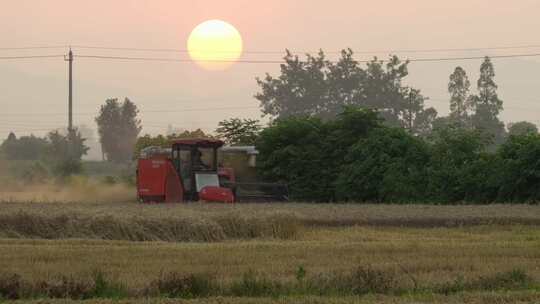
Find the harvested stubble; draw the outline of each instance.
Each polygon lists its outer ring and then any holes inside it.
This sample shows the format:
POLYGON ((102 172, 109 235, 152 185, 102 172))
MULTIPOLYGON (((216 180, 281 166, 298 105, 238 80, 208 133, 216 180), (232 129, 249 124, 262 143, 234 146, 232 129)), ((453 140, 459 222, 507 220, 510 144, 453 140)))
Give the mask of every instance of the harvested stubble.
MULTIPOLYGON (((536 227, 518 226, 482 226, 477 227, 425 229, 409 228, 317 228, 300 233, 295 240, 278 240, 274 239, 201 243, 141 242, 88 240, 0 240, 0 269, 8 273, 17 273, 32 281, 45 281, 52 275, 78 276, 84 274, 91 275, 96 269, 105 271, 106 275, 125 284, 127 288, 139 290, 146 286, 149 279, 159 277, 162 272, 174 272, 182 274, 208 274, 223 282, 235 280, 252 270, 272 280, 290 282, 302 277, 297 270, 301 267, 307 272, 304 277, 313 277, 320 273, 345 273, 360 265, 374 265, 378 270, 396 273, 395 279, 406 288, 413 289, 417 285, 435 284, 450 290, 458 285, 442 285, 450 282, 454 283, 461 275, 465 281, 481 285, 496 285, 493 280, 473 281, 477 278, 493 278, 495 274, 524 268, 535 281, 540 281, 540 249, 540 231, 536 227)), ((378 278, 376 274, 367 272, 366 277, 378 278)), ((322 283, 329 277, 321 277, 322 283)), ((375 284, 391 286, 392 281, 387 284, 375 284)))
POLYGON ((53 214, 35 213, 21 211, 11 214, 0 214, 0 236, 10 238, 32 238, 55 239, 77 238, 82 239, 124 240, 135 241, 202 242, 213 242, 231 239, 272 238, 286 239, 295 237, 300 226, 297 220, 289 216, 276 214, 266 216, 260 219, 243 217, 236 215, 224 215, 211 218, 179 217, 164 217, 160 218, 139 216, 103 215, 92 216, 88 214, 80 213, 53 214))
POLYGON ((442 206, 410 205, 367 205, 293 204, 244 204, 234 205, 196 204, 142 205, 130 203, 15 203, 0 203, 0 236, 15 238, 43 238, 50 239, 73 238, 92 238, 112 240, 151 241, 218 241, 228 239, 245 239, 265 237, 285 239, 294 238, 302 227, 335 227, 358 226, 399 227, 453 227, 502 224, 540 225, 540 205, 442 206))

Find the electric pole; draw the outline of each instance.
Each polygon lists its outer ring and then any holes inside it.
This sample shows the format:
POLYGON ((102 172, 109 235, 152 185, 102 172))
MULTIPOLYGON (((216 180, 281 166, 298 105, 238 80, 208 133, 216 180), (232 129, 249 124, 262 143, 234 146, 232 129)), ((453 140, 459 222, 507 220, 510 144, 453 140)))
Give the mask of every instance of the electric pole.
POLYGON ((65 60, 69 62, 69 83, 68 104, 68 133, 71 137, 71 134, 73 130, 73 111, 72 113, 73 107, 73 53, 71 49, 72 48, 70 48, 68 56, 65 60))
POLYGON ((72 148, 74 135, 73 128, 73 114, 72 110, 73 100, 73 53, 70 47, 70 49, 67 58, 64 60, 69 62, 69 70, 68 75, 69 73, 68 86, 68 118, 67 141, 68 139, 67 146, 68 154, 67 156, 70 160, 72 156, 73 146, 72 148))

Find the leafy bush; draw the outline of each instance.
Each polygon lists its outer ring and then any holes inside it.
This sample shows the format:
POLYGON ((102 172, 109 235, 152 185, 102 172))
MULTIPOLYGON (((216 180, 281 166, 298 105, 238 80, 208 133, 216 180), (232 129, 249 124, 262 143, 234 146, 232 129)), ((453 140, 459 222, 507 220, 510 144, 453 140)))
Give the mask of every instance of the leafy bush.
POLYGON ((538 202, 540 198, 540 135, 533 133, 512 137, 496 151, 491 151, 491 138, 481 131, 467 129, 453 124, 438 128, 426 139, 414 136, 402 129, 383 126, 375 111, 349 107, 336 120, 328 121, 310 117, 293 117, 277 121, 262 132, 257 144, 260 154, 258 160, 258 171, 262 178, 271 182, 288 183, 291 199, 301 201, 321 202, 342 201, 371 202, 408 202, 454 203, 465 202, 483 203, 502 202, 538 202))
POLYGON ((319 202, 332 201, 336 200, 335 182, 339 174, 343 159, 349 147, 360 139, 366 136, 369 131, 378 126, 380 122, 375 111, 356 108, 347 108, 343 114, 335 121, 323 121, 317 118, 303 117, 296 117, 276 121, 274 125, 264 130, 257 142, 257 147, 260 153, 258 158, 259 172, 263 179, 274 182, 286 182, 289 187, 291 198, 295 200, 319 202))
POLYGON ((500 174, 502 175, 500 183, 500 189, 498 195, 498 200, 504 202, 536 202, 540 201, 540 135, 536 134, 528 134, 520 136, 511 136, 507 142, 500 147, 498 154, 501 164, 500 174))
POLYGON ((429 160, 429 155, 427 146, 423 141, 408 134, 403 130, 395 128, 376 128, 365 138, 361 139, 351 147, 345 159, 345 163, 336 183, 337 197, 343 201, 409 202, 419 200, 425 197, 424 188, 427 181, 426 166, 429 160))
POLYGON ((273 182, 286 181, 289 187, 291 198, 296 200, 311 201, 329 201, 333 199, 332 177, 329 171, 330 158, 323 152, 329 130, 328 126, 318 118, 292 118, 277 122, 274 126, 264 130, 257 145, 260 154, 258 158, 259 172, 263 179, 273 182))
MULTIPOLYGON (((471 181, 471 177, 465 174, 474 164, 478 165, 477 161, 485 151, 489 141, 481 132, 466 129, 453 126, 449 126, 435 131, 430 139, 431 147, 431 160, 429 166, 429 182, 428 186, 432 199, 441 202, 453 202, 464 201, 469 190, 467 181, 471 181)), ((485 170, 482 167, 480 171, 485 170)))

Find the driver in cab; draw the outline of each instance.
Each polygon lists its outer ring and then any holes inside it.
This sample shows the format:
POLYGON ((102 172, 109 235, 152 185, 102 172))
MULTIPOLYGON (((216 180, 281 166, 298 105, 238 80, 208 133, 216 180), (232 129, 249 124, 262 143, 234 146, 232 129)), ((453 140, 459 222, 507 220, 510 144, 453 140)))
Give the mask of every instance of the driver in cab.
POLYGON ((194 170, 200 170, 205 171, 203 170, 208 170, 211 168, 207 164, 206 165, 202 159, 202 154, 200 150, 196 150, 194 156, 193 164, 194 168, 194 170))

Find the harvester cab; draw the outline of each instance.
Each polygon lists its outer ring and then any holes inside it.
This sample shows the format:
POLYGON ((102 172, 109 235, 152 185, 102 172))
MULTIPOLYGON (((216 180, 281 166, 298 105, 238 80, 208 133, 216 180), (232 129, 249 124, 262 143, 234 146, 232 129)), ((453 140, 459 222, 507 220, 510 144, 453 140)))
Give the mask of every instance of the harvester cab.
POLYGON ((218 169, 218 149, 224 145, 223 141, 208 139, 185 139, 174 141, 170 149, 152 148, 148 151, 144 151, 138 161, 137 176, 137 188, 139 200, 143 202, 170 202, 203 201, 233 203, 235 199, 232 189, 224 186, 221 180, 229 180, 233 176, 232 172, 218 169))

